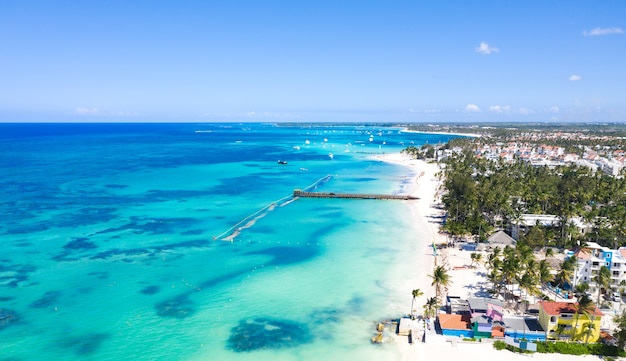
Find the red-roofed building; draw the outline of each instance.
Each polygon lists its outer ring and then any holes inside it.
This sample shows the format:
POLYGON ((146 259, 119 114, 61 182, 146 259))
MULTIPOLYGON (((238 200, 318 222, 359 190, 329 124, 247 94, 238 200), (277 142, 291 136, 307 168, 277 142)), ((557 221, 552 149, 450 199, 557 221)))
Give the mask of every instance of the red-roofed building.
POLYGON ((470 314, 446 314, 440 313, 437 315, 440 327, 442 330, 443 335, 448 336, 473 337, 474 333, 470 327, 470 314))
POLYGON ((588 338, 589 342, 597 342, 600 338, 600 327, 601 319, 604 314, 598 309, 594 307, 593 311, 589 313, 583 313, 577 314, 578 307, 577 303, 545 301, 539 301, 539 323, 546 332, 547 339, 560 339, 581 340, 585 341, 587 337, 586 331, 589 330, 588 324, 596 325, 591 330, 588 338))

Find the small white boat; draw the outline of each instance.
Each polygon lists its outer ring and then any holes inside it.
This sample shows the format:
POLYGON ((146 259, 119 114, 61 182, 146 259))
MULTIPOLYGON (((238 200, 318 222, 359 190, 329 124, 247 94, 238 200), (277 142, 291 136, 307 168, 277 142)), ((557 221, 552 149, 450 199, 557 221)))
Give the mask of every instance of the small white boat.
POLYGON ((334 154, 333 153, 329 153, 328 156, 330 159, 334 159, 334 154))

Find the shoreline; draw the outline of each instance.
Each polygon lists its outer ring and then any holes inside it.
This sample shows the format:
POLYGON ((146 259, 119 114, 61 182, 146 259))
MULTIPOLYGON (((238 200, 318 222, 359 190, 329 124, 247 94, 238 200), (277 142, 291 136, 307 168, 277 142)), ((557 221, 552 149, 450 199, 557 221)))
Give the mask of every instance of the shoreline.
POLYGON ((411 133, 431 134, 444 135, 449 135, 460 136, 478 138, 482 137, 482 135, 481 134, 473 133, 461 133, 437 131, 424 131, 410 130, 405 128, 401 130, 404 132, 411 133))
MULTIPOLYGON (((405 201, 415 222, 415 227, 420 229, 424 244, 417 244, 418 254, 411 257, 415 259, 415 269, 411 270, 400 291, 403 295, 408 294, 414 289, 420 289, 424 294, 415 299, 414 310, 416 315, 422 314, 426 299, 436 295, 430 276, 436 262, 448 269, 451 283, 447 293, 464 298, 477 296, 486 293, 488 285, 485 276, 486 269, 481 265, 472 268, 468 267, 471 263, 471 252, 452 248, 438 249, 435 257, 431 243, 447 244, 447 237, 439 231, 444 210, 438 208, 440 180, 435 175, 441 170, 437 164, 410 158, 400 152, 373 156, 377 160, 406 167, 411 170, 412 182, 408 194, 419 197, 419 200, 405 201)), ((393 335, 393 345, 396 349, 400 360, 431 359, 443 358, 448 359, 462 359, 468 361, 481 361, 489 358, 516 361, 526 360, 530 357, 544 361, 586 360, 597 359, 595 355, 585 355, 579 356, 560 354, 520 354, 504 350, 496 350, 490 342, 459 342, 452 344, 445 336, 436 334, 433 326, 426 334, 426 343, 416 342, 412 345, 408 343, 408 337, 393 335)))

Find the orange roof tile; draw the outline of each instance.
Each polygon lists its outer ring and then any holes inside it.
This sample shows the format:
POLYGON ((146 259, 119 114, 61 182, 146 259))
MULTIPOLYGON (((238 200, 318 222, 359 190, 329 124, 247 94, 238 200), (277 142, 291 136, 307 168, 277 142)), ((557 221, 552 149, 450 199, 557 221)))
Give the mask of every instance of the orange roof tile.
MULTIPOLYGON (((546 314, 551 315, 559 315, 562 313, 569 313, 574 314, 577 310, 577 303, 562 302, 544 301, 539 302, 541 308, 543 309, 546 314)), ((598 309, 594 307, 595 315, 598 316, 603 316, 604 314, 598 309)))
POLYGON ((440 325, 442 329, 446 329, 465 330, 470 329, 469 324, 470 318, 469 320, 469 315, 449 314, 439 314, 438 316, 440 325))
POLYGON ((591 254, 584 249, 579 249, 575 254, 576 257, 583 260, 587 260, 590 258, 591 254))

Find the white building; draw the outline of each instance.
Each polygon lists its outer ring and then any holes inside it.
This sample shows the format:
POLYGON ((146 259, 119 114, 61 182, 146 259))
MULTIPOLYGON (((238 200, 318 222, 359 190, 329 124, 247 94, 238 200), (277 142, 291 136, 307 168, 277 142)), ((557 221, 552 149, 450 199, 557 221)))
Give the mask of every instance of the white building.
MULTIPOLYGON (((544 227, 558 227, 561 221, 559 217, 554 215, 534 214, 522 214, 519 219, 511 222, 511 235, 515 240, 519 240, 520 234, 525 234, 531 228, 537 225, 540 225, 544 227)), ((586 223, 579 217, 574 217, 567 222, 576 227, 580 233, 586 233, 592 229, 592 225, 586 223)))
POLYGON ((598 287, 593 280, 597 275, 601 266, 606 266, 611 273, 611 281, 610 288, 617 290, 621 281, 626 280, 626 246, 617 250, 613 250, 606 247, 603 247, 594 242, 589 242, 575 252, 569 252, 568 256, 575 256, 578 261, 573 280, 574 286, 583 282, 587 282, 590 286, 590 292, 594 293, 598 291, 598 287))

